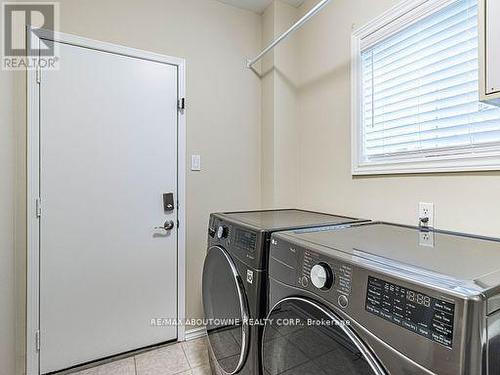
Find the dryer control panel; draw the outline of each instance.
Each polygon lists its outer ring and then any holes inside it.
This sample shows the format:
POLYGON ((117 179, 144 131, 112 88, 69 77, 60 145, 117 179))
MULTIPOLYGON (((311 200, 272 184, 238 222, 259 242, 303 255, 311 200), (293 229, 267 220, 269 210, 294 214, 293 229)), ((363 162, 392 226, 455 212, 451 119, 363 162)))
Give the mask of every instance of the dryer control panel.
POLYGON ((262 255, 262 251, 258 251, 261 245, 262 237, 259 232, 229 222, 216 217, 212 216, 209 223, 208 232, 208 242, 209 246, 221 246, 231 255, 236 257, 243 262, 253 268, 260 269, 264 261, 262 255))

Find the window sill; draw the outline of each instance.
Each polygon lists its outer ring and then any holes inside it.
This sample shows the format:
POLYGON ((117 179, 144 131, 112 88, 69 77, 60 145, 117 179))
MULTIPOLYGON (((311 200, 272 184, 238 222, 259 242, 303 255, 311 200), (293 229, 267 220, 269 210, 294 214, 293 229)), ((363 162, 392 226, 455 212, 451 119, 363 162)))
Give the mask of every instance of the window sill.
POLYGON ((352 176, 379 175, 410 174, 423 174, 446 173, 469 172, 494 171, 500 171, 500 151, 494 153, 477 155, 445 156, 433 158, 405 159, 354 164, 352 167, 352 176))

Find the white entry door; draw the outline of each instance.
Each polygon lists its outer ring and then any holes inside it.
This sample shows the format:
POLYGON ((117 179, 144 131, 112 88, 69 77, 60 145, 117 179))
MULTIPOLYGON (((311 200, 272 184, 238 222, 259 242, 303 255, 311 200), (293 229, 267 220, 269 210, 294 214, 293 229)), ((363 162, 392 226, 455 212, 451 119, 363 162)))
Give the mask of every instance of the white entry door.
POLYGON ((40 370, 43 374, 177 338, 177 327, 153 327, 151 318, 177 318, 177 208, 165 209, 162 194, 170 192, 177 201, 177 119, 178 75, 177 66, 59 42, 60 70, 42 71, 40 89, 40 194, 41 200, 40 235, 40 370), (166 229, 154 229, 169 222, 166 229))

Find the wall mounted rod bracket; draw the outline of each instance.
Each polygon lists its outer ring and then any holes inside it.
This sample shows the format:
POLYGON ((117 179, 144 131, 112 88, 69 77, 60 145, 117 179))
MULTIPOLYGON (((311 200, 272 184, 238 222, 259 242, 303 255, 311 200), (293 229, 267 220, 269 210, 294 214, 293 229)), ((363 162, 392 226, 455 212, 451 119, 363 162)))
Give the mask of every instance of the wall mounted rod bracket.
POLYGON ((326 6, 331 0, 322 0, 309 11, 299 20, 286 31, 278 37, 273 40, 268 46, 253 59, 247 59, 246 66, 247 68, 251 68, 256 63, 265 55, 273 49, 277 45, 295 31, 305 24, 308 20, 314 16, 326 6))

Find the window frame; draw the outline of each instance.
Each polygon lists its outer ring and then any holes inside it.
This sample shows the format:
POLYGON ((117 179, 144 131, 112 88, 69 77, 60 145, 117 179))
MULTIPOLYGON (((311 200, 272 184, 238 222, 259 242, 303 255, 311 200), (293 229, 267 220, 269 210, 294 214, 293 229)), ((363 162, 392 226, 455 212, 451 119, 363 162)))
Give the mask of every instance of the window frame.
MULTIPOLYGON (((436 151, 431 150, 420 155, 412 157, 408 155, 389 157, 367 162, 363 161, 363 109, 362 88, 362 66, 361 62, 362 42, 365 44, 363 50, 385 39, 411 24, 416 22, 460 0, 405 0, 363 26, 354 30, 351 37, 351 165, 352 175, 395 174, 456 172, 500 170, 500 145, 488 146, 477 146, 472 148, 459 147, 436 151)), ((483 17, 479 13, 479 18, 483 17)))

